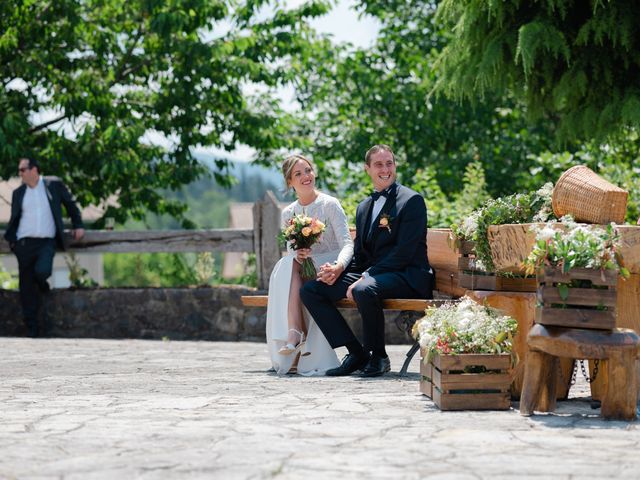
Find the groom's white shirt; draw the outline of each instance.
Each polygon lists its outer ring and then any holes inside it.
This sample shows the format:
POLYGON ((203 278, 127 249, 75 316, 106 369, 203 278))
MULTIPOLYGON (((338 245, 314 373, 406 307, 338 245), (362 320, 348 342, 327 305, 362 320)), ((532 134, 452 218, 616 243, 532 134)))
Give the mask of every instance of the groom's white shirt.
POLYGON ((371 217, 371 221, 369 227, 369 229, 373 228, 373 225, 375 220, 380 213, 383 207, 386 202, 387 198, 383 196, 381 196, 374 202, 371 217))

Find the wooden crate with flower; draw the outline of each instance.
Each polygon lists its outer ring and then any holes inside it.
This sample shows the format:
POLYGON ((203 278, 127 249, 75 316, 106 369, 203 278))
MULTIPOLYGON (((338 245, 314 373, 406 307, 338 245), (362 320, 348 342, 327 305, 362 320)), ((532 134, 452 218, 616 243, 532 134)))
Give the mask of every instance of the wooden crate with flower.
POLYGON ((413 329, 414 338, 420 343, 423 363, 426 367, 421 367, 421 392, 431 397, 441 410, 467 410, 510 409, 510 390, 513 360, 511 353, 514 335, 517 328, 516 320, 503 315, 498 311, 478 304, 466 296, 461 301, 427 309, 424 317, 416 322, 413 329))
POLYGON ((553 216, 551 205, 552 184, 547 184, 537 191, 526 194, 517 194, 487 201, 483 206, 474 211, 458 224, 452 225, 452 244, 459 254, 459 286, 471 290, 494 290, 520 292, 536 292, 536 278, 526 278, 520 268, 508 271, 498 271, 494 264, 488 231, 492 225, 525 223, 533 221, 545 221, 553 216))
POLYGON ((432 377, 433 379, 433 368, 431 363, 423 361, 423 360, 427 355, 425 348, 420 349, 421 354, 420 371, 420 392, 427 397, 432 398, 433 396, 432 377))
POLYGON ((530 254, 524 263, 529 274, 536 273, 538 284, 535 322, 544 325, 577 328, 612 330, 616 325, 617 282, 618 276, 629 277, 629 272, 620 264, 620 258, 616 251, 620 236, 612 224, 606 227, 575 224, 571 219, 563 219, 562 228, 558 229, 555 225, 534 226, 536 241, 530 254))

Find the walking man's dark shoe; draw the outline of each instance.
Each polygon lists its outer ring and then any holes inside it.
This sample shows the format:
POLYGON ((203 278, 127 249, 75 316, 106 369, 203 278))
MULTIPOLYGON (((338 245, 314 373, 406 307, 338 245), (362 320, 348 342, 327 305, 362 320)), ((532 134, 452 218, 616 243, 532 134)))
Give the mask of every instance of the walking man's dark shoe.
POLYGON ((390 371, 390 362, 389 357, 383 357, 376 355, 372 355, 367 365, 364 367, 363 374, 364 377, 373 377, 380 376, 390 371))
POLYGON ((361 356, 357 356, 352 354, 347 354, 343 359, 341 364, 339 367, 326 371, 325 376, 345 376, 350 375, 355 372, 362 369, 367 363, 369 359, 366 355, 361 356))

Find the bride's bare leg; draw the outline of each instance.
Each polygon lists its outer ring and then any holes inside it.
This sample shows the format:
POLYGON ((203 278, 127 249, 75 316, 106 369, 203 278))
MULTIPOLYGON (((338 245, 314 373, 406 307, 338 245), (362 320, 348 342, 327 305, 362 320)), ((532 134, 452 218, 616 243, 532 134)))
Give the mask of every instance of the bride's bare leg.
POLYGON ((300 272, 300 264, 294 260, 291 278, 290 291, 288 305, 288 327, 289 329, 287 342, 296 345, 301 341, 300 335, 290 329, 294 329, 305 334, 307 333, 306 325, 302 313, 302 304, 299 293, 302 283, 300 272))

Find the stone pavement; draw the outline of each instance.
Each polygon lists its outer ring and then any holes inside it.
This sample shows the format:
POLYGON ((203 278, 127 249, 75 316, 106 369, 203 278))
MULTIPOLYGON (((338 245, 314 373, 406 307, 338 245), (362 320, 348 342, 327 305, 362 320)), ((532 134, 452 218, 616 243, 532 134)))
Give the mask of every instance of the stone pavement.
MULTIPOLYGON (((571 394, 580 396, 561 404, 556 414, 521 417, 517 410, 490 412, 442 412, 418 392, 418 362, 415 358, 406 379, 394 373, 380 379, 279 377, 269 372, 265 346, 258 343, 235 343, 122 340, 0 338, 0 479, 208 479, 329 478, 333 479, 392 478, 408 479, 609 478, 640 478, 639 432, 637 423, 603 421, 590 409, 584 382, 571 394)), ((408 347, 391 345, 392 369, 397 373, 408 347)))

